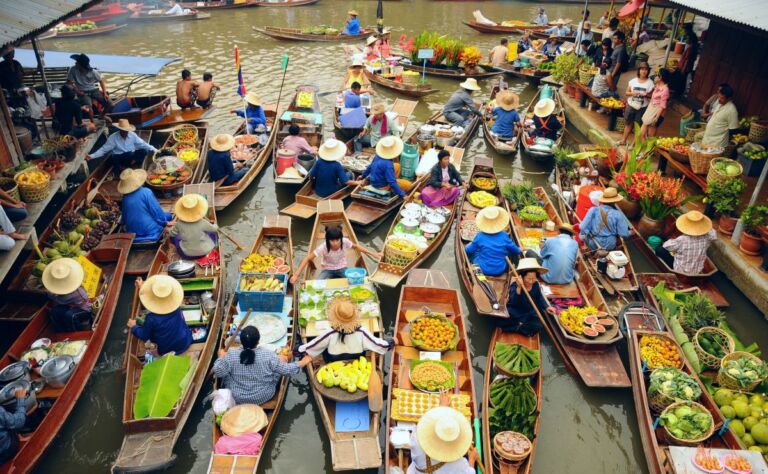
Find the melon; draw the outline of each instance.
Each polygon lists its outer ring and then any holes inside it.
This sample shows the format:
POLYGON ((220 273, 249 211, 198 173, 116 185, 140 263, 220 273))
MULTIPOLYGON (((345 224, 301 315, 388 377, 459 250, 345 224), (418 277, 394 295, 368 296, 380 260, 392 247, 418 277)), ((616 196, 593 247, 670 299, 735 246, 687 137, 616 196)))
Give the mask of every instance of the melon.
POLYGON ((268 267, 266 271, 267 273, 271 273, 272 274, 277 273, 277 267, 273 266, 269 267, 268 267))
POLYGON ((274 259, 273 264, 275 267, 279 267, 284 265, 285 264, 285 260, 283 258, 279 257, 278 257, 274 259))
POLYGON ((598 318, 595 316, 588 316, 584 318, 584 324, 590 325, 594 324, 598 322, 598 318))
POLYGON ((606 328, 602 325, 597 323, 592 325, 592 328, 596 331, 601 334, 606 332, 606 328))
POLYGON ((587 337, 588 338, 594 338, 598 336, 599 334, 596 330, 591 327, 585 327, 583 330, 583 335, 587 337))
POLYGON ((596 321, 596 323, 601 325, 607 328, 614 326, 615 323, 613 319, 608 318, 604 318, 596 321))
POLYGON ((279 265, 281 266, 277 266, 277 273, 284 274, 286 274, 290 272, 290 267, 287 265, 279 265))

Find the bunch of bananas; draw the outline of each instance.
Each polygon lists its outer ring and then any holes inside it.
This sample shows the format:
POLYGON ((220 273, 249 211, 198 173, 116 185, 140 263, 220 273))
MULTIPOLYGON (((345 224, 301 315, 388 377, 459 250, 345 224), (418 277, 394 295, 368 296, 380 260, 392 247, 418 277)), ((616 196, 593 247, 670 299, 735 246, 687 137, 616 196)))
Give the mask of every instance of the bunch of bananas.
POLYGON ((249 275, 241 277, 239 288, 241 291, 262 292, 281 292, 283 289, 284 283, 280 280, 271 275, 267 277, 260 277, 249 275))
POLYGON ((403 252, 413 252, 417 250, 416 245, 409 241, 405 239, 392 239, 387 242, 387 246, 393 249, 403 252))
POLYGON ((623 102, 621 100, 614 98, 610 97, 608 98, 602 98, 599 100, 599 104, 603 107, 610 108, 623 108, 624 106, 623 102))
POLYGON ((560 313, 560 322, 568 331, 578 335, 582 333, 584 328, 585 320, 588 316, 592 316, 597 313, 597 309, 592 306, 581 308, 582 307, 571 306, 560 313))
POLYGON ((736 134, 732 137, 731 141, 737 145, 744 144, 742 143, 746 143, 749 141, 749 137, 747 135, 743 134, 736 134))
POLYGON ((338 387, 350 393, 355 393, 357 390, 368 391, 368 382, 370 374, 373 369, 372 364, 361 355, 360 358, 351 362, 338 361, 326 365, 320 368, 316 375, 317 382, 329 388, 334 387, 338 387))
POLYGON ((272 255, 262 255, 258 253, 252 253, 241 262, 240 271, 245 272, 265 273, 267 269, 275 264, 276 257, 272 255))
POLYGON ((476 191, 468 194, 468 199, 471 204, 476 207, 481 209, 486 207, 493 206, 497 204, 497 200, 495 196, 487 192, 483 191, 476 191))

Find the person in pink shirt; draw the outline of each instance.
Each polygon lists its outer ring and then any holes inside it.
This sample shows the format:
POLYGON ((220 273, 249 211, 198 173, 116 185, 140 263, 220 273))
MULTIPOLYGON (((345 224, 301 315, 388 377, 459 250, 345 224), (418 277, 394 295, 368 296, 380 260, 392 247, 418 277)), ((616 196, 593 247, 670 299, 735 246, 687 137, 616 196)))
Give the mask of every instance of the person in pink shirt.
POLYGON ((298 158, 308 161, 314 159, 317 152, 317 148, 310 145, 306 139, 306 138, 300 135, 300 126, 293 124, 289 128, 289 135, 285 137, 281 143, 281 147, 289 150, 295 152, 298 158))
POLYGON ((670 72, 665 69, 661 69, 655 78, 655 84, 649 105, 642 118, 641 135, 642 139, 646 139, 650 136, 655 136, 658 127, 662 124, 667 107, 670 93, 668 85, 671 77, 670 72))
MULTIPOLYGON (((291 284, 295 284, 310 261, 314 261, 319 258, 319 264, 316 263, 316 267, 322 270, 319 277, 314 277, 314 279, 346 278, 344 274, 348 264, 347 259, 346 251, 352 249, 370 256, 375 259, 379 259, 383 256, 381 254, 370 250, 358 244, 343 236, 342 230, 337 227, 331 227, 326 229, 325 236, 325 241, 315 249, 307 254, 290 280, 291 284)), ((313 279, 312 274, 307 279, 313 279)))

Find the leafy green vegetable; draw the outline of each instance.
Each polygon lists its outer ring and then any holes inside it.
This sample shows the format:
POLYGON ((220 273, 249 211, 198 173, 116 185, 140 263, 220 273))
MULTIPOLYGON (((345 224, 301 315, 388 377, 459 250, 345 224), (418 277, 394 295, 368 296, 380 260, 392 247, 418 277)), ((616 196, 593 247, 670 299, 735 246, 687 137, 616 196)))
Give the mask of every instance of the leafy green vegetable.
POLYGON ((687 296, 685 301, 680 309, 680 322, 688 335, 692 337, 698 329, 709 326, 717 327, 725 318, 724 314, 720 311, 717 308, 705 294, 701 293, 692 293, 687 296))
POLYGON ((528 205, 518 212, 519 217, 526 222, 532 222, 537 223, 546 221, 549 217, 545 209, 538 205, 528 205))
POLYGON ((667 367, 654 370, 650 376, 650 385, 648 390, 649 396, 659 392, 678 400, 695 401, 701 396, 701 390, 697 382, 689 375, 675 368, 670 368, 667 367))
POLYGON ((518 377, 500 378, 493 382, 490 387, 490 398, 494 407, 499 410, 503 410, 506 415, 521 414, 527 414, 532 412, 536 409, 537 401, 536 394, 530 384, 528 378, 518 377))
POLYGON ((491 439, 500 432, 505 431, 513 431, 521 433, 526 436, 529 440, 533 441, 535 437, 534 429, 536 421, 539 415, 538 411, 528 414, 517 413, 517 414, 507 415, 503 409, 490 408, 489 413, 489 422, 491 439))
POLYGON ((764 380, 768 375, 768 369, 763 361, 757 361, 751 358, 745 357, 741 357, 738 359, 728 361, 720 370, 724 371, 732 378, 743 388, 749 387, 753 383, 758 380, 764 380))
POLYGON ((537 199, 534 189, 533 183, 529 181, 525 181, 517 184, 507 183, 502 187, 502 193, 507 200, 508 201, 520 208, 536 203, 537 199))
POLYGON ((134 419, 143 419, 149 417, 158 418, 167 416, 171 411, 182 395, 182 382, 185 377, 190 366, 190 358, 186 356, 167 355, 159 358, 148 364, 142 370, 140 382, 134 401, 134 419))
POLYGON ((709 429, 713 422, 711 413, 704 411, 697 405, 680 405, 673 410, 667 409, 661 416, 661 424, 666 427, 677 438, 690 440, 702 437, 709 429))

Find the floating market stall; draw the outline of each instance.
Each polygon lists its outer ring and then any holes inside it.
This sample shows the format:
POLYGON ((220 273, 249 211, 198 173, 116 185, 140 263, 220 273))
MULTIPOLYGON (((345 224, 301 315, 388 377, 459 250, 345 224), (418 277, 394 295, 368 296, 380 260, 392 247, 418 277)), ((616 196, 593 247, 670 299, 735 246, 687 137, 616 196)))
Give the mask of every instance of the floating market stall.
POLYGON ((341 35, 340 29, 321 25, 321 26, 302 29, 295 28, 275 27, 270 26, 260 27, 253 27, 254 31, 278 40, 321 42, 333 42, 363 40, 368 37, 372 32, 363 30, 358 35, 341 35))
POLYGON ((291 151, 281 148, 282 140, 289 135, 289 126, 298 125, 300 129, 299 135, 305 138, 310 145, 319 148, 323 141, 323 116, 317 95, 317 88, 305 85, 296 88, 296 92, 287 109, 280 116, 277 122, 277 135, 273 147, 273 177, 276 185, 292 184, 297 185, 304 183, 306 176, 315 161, 299 161, 297 156, 291 151), (296 165, 301 166, 301 171, 296 165))

